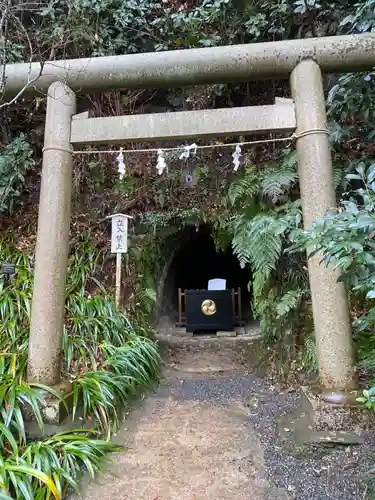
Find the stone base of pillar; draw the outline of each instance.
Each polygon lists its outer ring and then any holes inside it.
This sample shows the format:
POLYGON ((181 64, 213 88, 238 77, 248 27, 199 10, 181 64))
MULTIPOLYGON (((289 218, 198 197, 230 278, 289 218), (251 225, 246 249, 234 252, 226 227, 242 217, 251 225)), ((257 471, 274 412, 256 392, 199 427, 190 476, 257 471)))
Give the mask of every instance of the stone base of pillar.
POLYGON ((54 389, 60 392, 65 399, 65 405, 61 400, 50 394, 45 395, 46 405, 42 409, 42 414, 43 420, 45 424, 54 425, 60 425, 68 416, 71 411, 73 404, 73 388, 71 383, 67 382, 65 383, 61 383, 57 386, 54 386, 54 389))
MULTIPOLYGON (((72 384, 69 382, 61 382, 60 384, 53 386, 53 389, 61 394, 65 401, 65 404, 58 398, 50 393, 44 394, 45 404, 40 409, 44 424, 49 425, 60 425, 68 416, 71 411, 73 404, 72 384)), ((34 414, 30 408, 25 408, 24 414, 25 421, 32 422, 35 420, 34 414)))
POLYGON ((278 417, 277 422, 278 431, 283 442, 290 452, 305 454, 312 448, 319 446, 331 447, 335 445, 341 445, 360 444, 364 442, 364 432, 375 428, 375 417, 374 413, 364 409, 355 401, 359 394, 355 391, 347 392, 316 392, 310 387, 301 387, 301 400, 299 408, 293 413, 278 417))
POLYGON ((301 409, 311 416, 313 428, 319 431, 331 430, 342 431, 349 431, 357 429, 364 430, 375 429, 375 419, 374 413, 367 410, 357 403, 356 398, 360 396, 359 391, 338 392, 340 391, 328 391, 317 393, 313 388, 301 387, 301 409))
POLYGON ((46 402, 45 406, 41 408, 41 412, 44 424, 42 430, 35 420, 33 413, 29 410, 24 410, 25 428, 27 437, 31 440, 47 438, 55 434, 73 429, 78 429, 83 428, 89 431, 95 429, 95 420, 84 420, 83 415, 83 405, 79 406, 76 413, 74 423, 72 420, 73 396, 71 383, 63 382, 53 388, 60 392, 65 398, 66 406, 56 397, 49 395, 45 398, 46 402))

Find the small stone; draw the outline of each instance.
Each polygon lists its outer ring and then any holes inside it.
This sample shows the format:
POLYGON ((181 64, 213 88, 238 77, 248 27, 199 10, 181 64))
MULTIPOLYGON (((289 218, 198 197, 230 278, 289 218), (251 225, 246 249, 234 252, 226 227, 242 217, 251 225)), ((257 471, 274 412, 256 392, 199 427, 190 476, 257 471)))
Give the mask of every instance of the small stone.
POLYGON ((216 336, 219 337, 236 337, 237 333, 234 331, 217 331, 216 336))
POLYGON ((334 404, 342 404, 345 402, 346 398, 347 397, 343 394, 336 393, 332 393, 330 394, 324 394, 322 397, 323 401, 334 404))

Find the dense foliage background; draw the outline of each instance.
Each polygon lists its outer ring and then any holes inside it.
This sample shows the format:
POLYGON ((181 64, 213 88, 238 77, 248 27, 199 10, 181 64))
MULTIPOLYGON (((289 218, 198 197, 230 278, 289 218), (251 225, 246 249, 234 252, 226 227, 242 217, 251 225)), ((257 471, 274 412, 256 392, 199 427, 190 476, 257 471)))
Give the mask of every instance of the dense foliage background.
MULTIPOLYGON (((168 175, 156 176, 154 156, 148 154, 126 157, 127 175, 120 182, 111 156, 95 155, 75 158, 73 220, 71 230, 71 258, 67 295, 63 374, 72 380, 75 403, 83 397, 85 417, 95 416, 101 435, 108 437, 130 395, 157 377, 158 355, 150 336, 149 319, 156 302, 157 279, 170 248, 168 240, 188 225, 210 224, 217 247, 231 245, 241 264, 252 269, 253 312, 261 319, 267 343, 272 346, 274 367, 286 375, 291 368, 314 370, 316 365, 307 271, 304 247, 312 241, 325 252, 327 260, 343 268, 350 294, 354 329, 363 375, 368 377, 374 367, 374 253, 373 240, 374 142, 374 74, 326 75, 325 83, 337 198, 343 210, 308 234, 300 232, 302 221, 295 154, 292 142, 284 150, 271 144, 246 150, 239 172, 232 172, 231 151, 213 149, 184 163, 170 155, 168 175), (110 296, 114 266, 108 252, 108 227, 104 216, 119 211, 136 215, 124 284, 128 314, 115 313, 110 296), (184 173, 194 165, 197 182, 193 188, 184 182, 184 173)), ((156 1, 150 0, 53 0, 46 2, 0 1, 0 95, 6 85, 5 63, 169 50, 375 31, 375 1, 271 0, 156 1)), ((78 481, 82 463, 91 474, 99 468, 103 454, 114 447, 106 441, 93 440, 89 432, 61 435, 37 444, 29 442, 24 431, 22 403, 30 405, 42 426, 39 409, 46 388, 32 387, 24 381, 27 344, 46 96, 30 99, 24 94, 16 100, 0 101, 0 194, 1 234, 0 261, 14 261, 18 270, 15 283, 1 289, 0 328, 8 334, 1 338, 0 375, 1 390, 0 411, 0 498, 47 498, 50 490, 57 498, 78 481)), ((290 97, 288 81, 274 81, 175 89, 152 89, 79 96, 79 111, 89 110, 92 117, 273 103, 275 97, 290 97)))

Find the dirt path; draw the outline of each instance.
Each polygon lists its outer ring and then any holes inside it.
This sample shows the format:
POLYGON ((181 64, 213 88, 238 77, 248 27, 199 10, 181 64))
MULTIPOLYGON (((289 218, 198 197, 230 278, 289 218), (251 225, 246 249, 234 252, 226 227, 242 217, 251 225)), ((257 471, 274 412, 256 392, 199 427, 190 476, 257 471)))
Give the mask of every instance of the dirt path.
POLYGON ((163 398, 150 398, 144 408, 133 417, 137 419, 136 429, 131 440, 132 449, 119 457, 115 469, 116 479, 104 480, 102 487, 90 486, 85 498, 98 499, 186 500, 215 499, 263 499, 265 490, 269 489, 265 478, 263 457, 261 447, 254 433, 247 427, 243 412, 234 402, 227 408, 219 408, 212 405, 194 401, 177 401, 167 396, 163 398))
POLYGON ((198 357, 187 349, 168 359, 164 380, 154 395, 148 397, 134 410, 121 431, 116 437, 116 441, 129 446, 129 450, 116 456, 112 472, 101 477, 97 482, 86 485, 83 489, 83 499, 88 500, 261 500, 314 499, 318 500, 349 499, 362 499, 362 488, 358 482, 358 457, 355 448, 335 452, 327 459, 323 457, 298 460, 285 454, 278 440, 275 430, 275 413, 293 409, 298 401, 296 395, 279 393, 264 381, 246 372, 234 355, 224 351, 208 352, 198 357))

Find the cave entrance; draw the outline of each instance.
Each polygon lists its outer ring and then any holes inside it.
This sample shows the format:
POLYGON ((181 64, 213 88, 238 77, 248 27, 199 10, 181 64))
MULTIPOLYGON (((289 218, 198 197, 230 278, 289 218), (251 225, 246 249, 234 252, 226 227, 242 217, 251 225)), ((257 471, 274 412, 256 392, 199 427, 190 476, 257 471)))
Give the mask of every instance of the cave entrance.
POLYGON ((226 279, 226 289, 241 288, 242 319, 246 324, 252 320, 251 303, 251 293, 248 286, 251 281, 251 272, 247 269, 241 269, 237 259, 230 247, 225 251, 218 251, 215 246, 211 228, 204 226, 197 229, 192 227, 185 230, 181 235, 180 242, 169 266, 164 283, 160 321, 166 325, 173 326, 178 323, 178 289, 187 290, 206 290, 208 286, 208 281, 217 278, 226 279))

